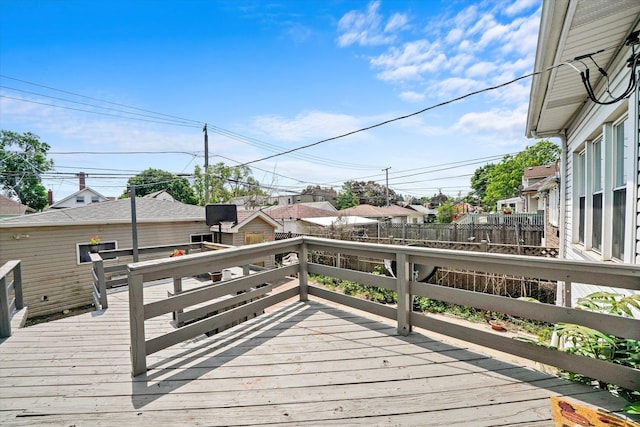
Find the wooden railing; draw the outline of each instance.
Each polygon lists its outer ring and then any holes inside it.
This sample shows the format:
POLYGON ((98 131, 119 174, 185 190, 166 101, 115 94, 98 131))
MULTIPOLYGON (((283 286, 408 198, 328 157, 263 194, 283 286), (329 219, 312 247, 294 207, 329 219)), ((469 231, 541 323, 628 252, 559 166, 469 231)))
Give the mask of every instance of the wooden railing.
POLYGON ((12 320, 16 313, 24 308, 23 294, 22 289, 22 283, 21 264, 19 260, 11 260, 4 264, 0 269, 0 338, 5 338, 11 336, 12 320), (12 280, 8 280, 11 276, 12 280))
MULTIPOLYGON (((106 250, 96 253, 89 253, 92 264, 93 290, 93 294, 94 306, 98 309, 108 309, 108 301, 107 290, 120 286, 127 286, 127 264, 130 262, 134 252, 132 248, 127 248, 123 249, 106 250), (109 264, 105 266, 104 261, 109 261, 111 260, 117 260, 122 262, 115 264, 109 264), (126 257, 126 261, 118 259, 126 257)), ((196 251, 202 250, 202 243, 183 243, 178 244, 144 247, 138 248, 138 254, 143 256, 151 254, 168 253, 175 249, 179 249, 184 250, 186 254, 196 251)))
POLYGON ((258 244, 199 253, 186 256, 146 261, 128 265, 129 303, 130 314, 132 370, 135 376, 146 372, 146 356, 178 343, 242 320, 271 306, 296 295, 300 292, 297 287, 271 296, 260 298, 273 289, 272 282, 298 272, 298 264, 248 275, 236 279, 220 282, 211 286, 204 286, 173 295, 164 300, 144 304, 143 294, 145 282, 162 279, 171 278, 175 281, 187 276, 195 275, 208 271, 221 271, 226 268, 249 265, 262 260, 267 256, 278 253, 299 251, 299 240, 287 240, 279 242, 258 244), (164 314, 182 311, 192 307, 191 313, 195 312, 204 315, 215 312, 219 313, 196 321, 164 335, 148 339, 145 335, 145 321, 164 314), (233 297, 220 300, 229 294, 233 297))
POLYGON ((640 390, 640 370, 605 361, 572 354, 440 320, 432 316, 412 311, 412 297, 419 296, 551 323, 565 322, 580 325, 622 338, 640 340, 640 320, 450 288, 411 280, 412 264, 435 265, 449 268, 474 270, 502 274, 514 274, 543 279, 564 281, 570 290, 571 282, 603 285, 640 291, 640 266, 606 263, 593 263, 512 255, 466 252, 404 246, 384 245, 304 237, 177 258, 136 263, 128 265, 132 361, 133 376, 146 372, 146 355, 209 331, 220 325, 299 294, 300 300, 305 301, 312 295, 395 320, 399 334, 407 336, 415 326, 611 383, 633 390, 640 390), (297 252, 300 263, 226 282, 219 289, 215 287, 189 292, 145 305, 143 301, 143 284, 147 281, 192 274, 213 263, 222 267, 245 264, 253 258, 285 252, 297 252), (269 296, 200 321, 186 327, 149 340, 145 338, 144 320, 206 301, 226 293, 249 288, 297 272, 300 284, 295 288, 269 296), (398 276, 394 278, 307 262, 309 251, 322 251, 384 259, 396 259, 398 276), (337 293, 308 283, 308 273, 324 275, 384 288, 398 293, 397 308, 337 293))

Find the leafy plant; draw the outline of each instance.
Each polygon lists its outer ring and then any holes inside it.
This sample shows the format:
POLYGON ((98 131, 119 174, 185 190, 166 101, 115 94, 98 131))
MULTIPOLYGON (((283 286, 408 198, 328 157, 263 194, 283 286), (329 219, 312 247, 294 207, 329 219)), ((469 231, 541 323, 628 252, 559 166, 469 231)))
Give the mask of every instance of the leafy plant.
MULTIPOLYGON (((637 369, 640 368, 640 341, 632 339, 621 338, 582 326, 564 323, 558 323, 555 329, 558 336, 564 340, 566 352, 608 361, 637 369)), ((602 313, 627 317, 633 317, 632 308, 640 309, 640 295, 628 295, 606 292, 596 292, 578 300, 577 308, 602 313)), ((632 402, 640 400, 640 392, 621 388, 616 385, 598 382, 601 388, 610 390, 632 402)), ((565 376, 574 381, 586 383, 593 383, 593 379, 570 372, 562 372, 565 376)))

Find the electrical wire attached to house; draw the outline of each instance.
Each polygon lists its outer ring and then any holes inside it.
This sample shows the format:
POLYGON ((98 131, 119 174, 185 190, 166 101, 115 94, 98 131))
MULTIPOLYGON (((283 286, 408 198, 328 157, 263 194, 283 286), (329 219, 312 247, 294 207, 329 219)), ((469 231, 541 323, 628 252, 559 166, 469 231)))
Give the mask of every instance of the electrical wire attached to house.
POLYGON ((637 85, 637 77, 636 72, 640 59, 640 52, 636 52, 635 46, 640 43, 640 29, 630 34, 625 41, 625 46, 632 46, 632 54, 627 60, 627 66, 631 68, 630 78, 627 87, 622 94, 615 96, 611 93, 610 86, 609 77, 606 71, 596 63, 592 56, 604 51, 604 49, 597 52, 586 54, 577 57, 572 61, 579 62, 585 67, 585 71, 580 71, 574 66, 568 63, 573 68, 580 73, 582 81, 590 100, 599 105, 611 105, 629 97, 634 93, 637 85), (590 80, 590 70, 583 60, 589 58, 597 68, 599 72, 606 80, 606 94, 613 99, 607 100, 601 100, 597 98, 590 80))

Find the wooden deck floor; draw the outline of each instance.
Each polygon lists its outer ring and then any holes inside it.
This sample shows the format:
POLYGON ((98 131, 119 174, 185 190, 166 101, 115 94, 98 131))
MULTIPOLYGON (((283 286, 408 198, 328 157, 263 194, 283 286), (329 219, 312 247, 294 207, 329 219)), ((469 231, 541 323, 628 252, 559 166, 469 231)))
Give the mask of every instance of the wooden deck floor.
MULTIPOLYGON (((81 315, 14 331, 14 335, 0 343, 0 426, 58 425, 62 426, 289 425, 405 425, 426 426, 450 425, 496 426, 501 425, 552 426, 549 396, 562 395, 612 410, 619 410, 622 403, 603 393, 443 343, 416 332, 402 338, 391 325, 319 302, 295 302, 212 337, 204 337, 177 345, 149 357, 147 375, 132 379, 130 373, 127 292, 110 295, 108 311, 81 315)), ((167 317, 146 322, 149 335, 172 328, 167 317)), ((146 287, 147 298, 167 293, 165 286, 146 287)))

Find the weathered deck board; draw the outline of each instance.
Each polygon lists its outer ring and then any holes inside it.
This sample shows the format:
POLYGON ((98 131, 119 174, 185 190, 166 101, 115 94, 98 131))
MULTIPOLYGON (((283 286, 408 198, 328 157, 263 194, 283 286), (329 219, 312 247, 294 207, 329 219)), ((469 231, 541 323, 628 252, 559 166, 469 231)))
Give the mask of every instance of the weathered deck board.
MULTIPOLYGON (((441 342, 417 332, 406 337, 396 335, 396 327, 318 302, 294 303, 211 337, 202 337, 170 347, 148 357, 148 374, 132 379, 130 373, 128 315, 126 293, 116 293, 107 311, 87 314, 19 330, 0 344, 0 424, 13 426, 52 425, 100 426, 144 424, 158 426, 189 425, 421 425, 549 425, 551 417, 549 396, 564 395, 611 410, 618 410, 623 403, 601 392, 441 342)), ((171 331, 170 316, 162 316, 146 322, 150 335, 171 331)), ((166 295, 166 287, 145 287, 145 298, 166 295)))

